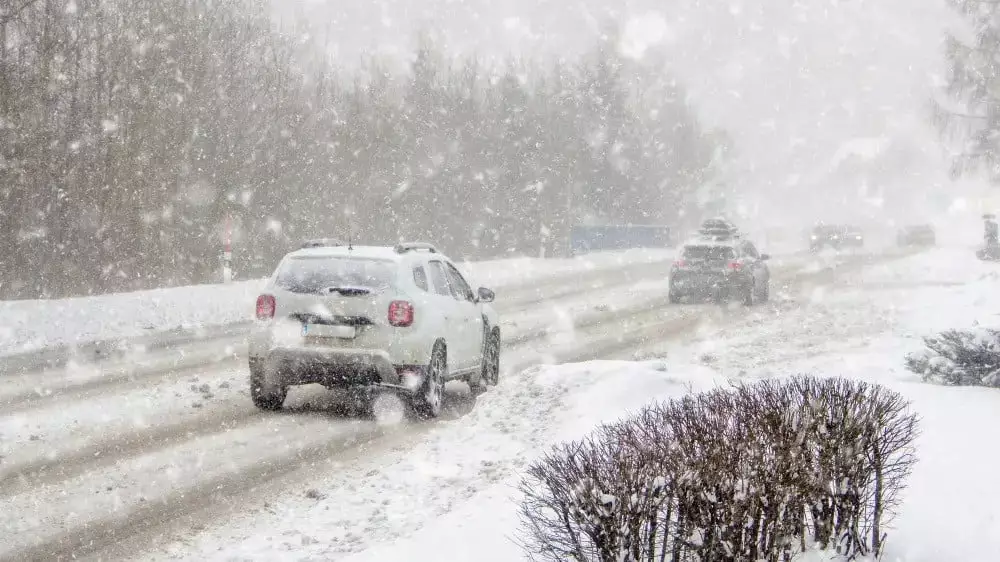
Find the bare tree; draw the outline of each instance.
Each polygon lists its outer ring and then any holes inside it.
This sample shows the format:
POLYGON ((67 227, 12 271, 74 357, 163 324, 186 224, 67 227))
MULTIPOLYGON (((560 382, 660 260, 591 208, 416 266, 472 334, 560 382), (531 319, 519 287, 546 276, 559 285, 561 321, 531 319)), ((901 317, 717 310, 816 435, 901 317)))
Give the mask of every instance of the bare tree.
POLYGON ((560 445, 532 465, 520 488, 524 496, 521 511, 526 552, 540 560, 619 561, 763 560, 787 562, 814 544, 835 550, 849 559, 881 554, 893 507, 915 461, 913 449, 917 422, 900 396, 883 388, 854 381, 800 377, 785 381, 769 381, 699 394, 648 407, 632 418, 602 427, 581 441, 560 445))
POLYGON ((56 297, 218 280, 222 230, 233 224, 236 273, 243 277, 266 275, 279 257, 304 236, 353 234, 358 241, 388 243, 403 238, 431 238, 457 256, 480 258, 557 252, 571 225, 585 216, 608 221, 660 221, 672 218, 711 168, 697 156, 704 148, 693 112, 682 105, 651 119, 651 99, 637 96, 627 68, 604 46, 579 62, 548 68, 517 60, 502 68, 487 68, 474 59, 452 64, 428 37, 417 43, 417 55, 409 74, 392 75, 374 62, 362 72, 348 73, 301 41, 298 33, 276 29, 265 0, 190 0, 177 4, 139 0, 77 0, 70 11, 57 0, 0 0, 0 239, 10 250, 0 257, 0 299, 56 297))

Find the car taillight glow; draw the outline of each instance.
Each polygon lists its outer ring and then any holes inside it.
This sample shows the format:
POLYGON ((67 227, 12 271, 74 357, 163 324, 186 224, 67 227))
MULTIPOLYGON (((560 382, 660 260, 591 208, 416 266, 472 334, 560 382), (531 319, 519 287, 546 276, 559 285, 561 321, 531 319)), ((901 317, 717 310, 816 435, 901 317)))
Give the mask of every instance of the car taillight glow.
POLYGON ((390 324, 395 327, 406 327, 412 325, 414 318, 414 307, 409 301, 392 301, 389 306, 388 311, 388 320, 390 324))
POLYGON ((256 304, 256 318, 260 320, 264 320, 273 318, 275 313, 276 305, 275 296, 264 294, 258 297, 256 304))
POLYGON ((673 262, 673 266, 676 267, 684 267, 686 262, 682 259, 678 259, 673 262))
POLYGON ((740 262, 736 261, 730 261, 728 265, 728 268, 733 271, 738 271, 742 268, 740 262))

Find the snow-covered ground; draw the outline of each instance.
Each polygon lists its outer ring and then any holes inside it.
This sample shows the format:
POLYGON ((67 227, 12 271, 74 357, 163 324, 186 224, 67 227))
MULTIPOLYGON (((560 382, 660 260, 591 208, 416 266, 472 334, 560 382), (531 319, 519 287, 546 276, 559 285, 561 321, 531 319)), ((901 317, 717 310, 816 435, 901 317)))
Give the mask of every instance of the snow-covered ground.
POLYGON ((822 287, 789 288, 768 307, 747 314, 727 316, 673 341, 645 345, 642 355, 660 358, 642 361, 611 360, 533 368, 508 375, 503 385, 480 399, 471 413, 420 433, 419 442, 404 455, 388 455, 381 449, 362 455, 357 462, 319 476, 305 489, 268 497, 231 513, 228 522, 182 538, 159 550, 159 558, 201 560, 349 560, 353 562, 444 560, 512 561, 526 559, 517 543, 517 484, 521 469, 554 442, 583 435, 599 422, 619 417, 653 399, 664 399, 738 378, 785 376, 796 373, 846 376, 882 383, 906 395, 921 418, 922 433, 918 443, 919 462, 890 535, 885 560, 904 562, 985 561, 1000 560, 1000 492, 995 492, 995 456, 990 445, 1000 421, 1000 392, 990 389, 941 387, 920 382, 903 368, 904 354, 920 348, 920 336, 977 322, 996 325, 1000 294, 997 290, 997 266, 976 261, 971 253, 945 247, 840 277, 822 287))
MULTIPOLYGON (((569 375, 575 371, 523 371, 525 367, 606 357, 664 339, 682 337, 704 320, 718 317, 720 307, 709 305, 668 306, 662 274, 670 263, 641 267, 643 275, 624 276, 617 268, 594 286, 572 271, 572 282, 554 276, 530 285, 528 296, 511 289, 496 304, 505 322, 502 385, 475 399, 463 383, 449 384, 446 419, 438 423, 413 423, 399 418, 400 406, 390 399, 377 401, 377 416, 351 414, 343 395, 314 386, 294 388, 282 413, 259 413, 249 401, 245 365, 237 356, 214 363, 192 363, 149 370, 132 363, 119 373, 106 364, 52 370, 49 376, 29 374, 0 377, 0 527, 19 531, 0 543, 0 555, 40 560, 98 549, 105 558, 178 554, 182 558, 231 557, 236 544, 256 545, 254 559, 297 558, 304 553, 282 546, 287 535, 325 558, 361 552, 374 544, 369 536, 389 543, 482 493, 486 484, 504 485, 554 438, 591 427, 574 420, 619 415, 620 409, 589 404, 600 399, 609 404, 638 404, 688 376, 673 368, 664 375, 655 363, 637 367, 605 388, 601 381, 615 376, 599 365, 591 374, 569 375), (289 516, 315 504, 329 515, 326 524, 340 529, 334 544, 318 529, 301 538, 308 526, 289 516), (336 505, 322 497, 346 498, 336 505), (645 380, 639 373, 667 379, 645 380), (564 292, 567 284, 583 291, 564 292)), ((869 262, 896 257, 854 255, 776 256, 772 265, 775 298, 805 284, 822 285, 869 262)), ((720 314, 737 319, 747 312, 737 305, 720 314)))
POLYGON ((687 369, 678 374, 662 362, 597 361, 588 363, 533 368, 513 375, 505 381, 504 391, 486 395, 469 415, 445 428, 428 434, 405 456, 386 466, 378 456, 313 482, 320 498, 289 497, 272 504, 269 512, 250 510, 236 518, 233 526, 216 533, 208 533, 173 552, 186 559, 223 560, 307 560, 336 559, 356 551, 359 562, 467 560, 511 561, 524 559, 513 539, 516 532, 516 482, 521 469, 555 440, 579 438, 597 424, 617 418, 624 412, 639 408, 651 397, 679 396, 694 388, 707 388, 717 380, 708 369, 687 369))
POLYGON ((924 383, 902 366, 905 354, 922 348, 921 337, 951 328, 964 329, 977 325, 1000 327, 1000 293, 998 285, 1000 265, 976 261, 970 249, 938 249, 884 266, 878 266, 821 294, 802 296, 805 306, 783 308, 777 321, 739 325, 701 335, 701 343, 684 350, 671 349, 679 362, 699 360, 723 376, 781 376, 797 373, 843 376, 881 383, 907 397, 921 419, 921 435, 916 446, 919 460, 890 535, 884 560, 904 562, 933 562, 945 560, 980 562, 1000 560, 1000 492, 995 485, 998 456, 994 449, 996 428, 1000 426, 1000 390, 986 388, 947 387, 924 383))
MULTIPOLYGON (((250 319, 253 312, 253 304, 265 280, 251 280, 229 284, 190 286, 79 298, 52 300, 8 301, 0 302, 0 355, 59 345, 142 336, 156 331, 203 326, 223 325, 250 319)), ((575 258, 557 259, 522 258, 463 263, 463 268, 473 283, 500 289, 522 285, 536 280, 581 272, 610 270, 627 265, 668 260, 673 254, 672 250, 648 250, 639 249, 620 252, 598 253, 575 258)))
MULTIPOLYGON (((837 256, 775 259, 775 308, 720 310, 710 304, 648 309, 626 318, 618 314, 624 307, 665 292, 663 283, 620 284, 544 304, 551 318, 559 310, 575 322, 611 303, 590 327, 577 326, 506 349, 504 357, 503 385, 474 400, 463 384, 450 385, 450 419, 436 424, 397 424, 395 403, 379 403, 375 419, 338 417, 337 397, 305 387, 290 394, 287 414, 261 415, 248 404, 245 373, 238 367, 181 370, 75 391, 43 388, 38 399, 0 417, 0 454, 6 455, 7 479, 0 478, 0 506, 10 519, 0 523, 21 530, 6 552, 59 539, 58 552, 68 553, 76 541, 98 539, 106 532, 121 544, 104 553, 112 558, 135 556, 141 559, 334 559, 355 555, 380 560, 413 560, 407 550, 427 548, 453 534, 452 523, 462 526, 445 559, 464 560, 487 545, 495 560, 517 560, 512 489, 520 470, 555 440, 580 435, 601 420, 614 418, 656 396, 671 396, 721 381, 711 367, 656 361, 635 363, 615 361, 537 368, 538 364, 629 354, 655 340, 686 338, 701 321, 762 321, 797 294, 841 276, 857 275, 858 260, 830 271, 817 266, 839 266, 837 256), (41 502, 48 506, 29 519, 20 514, 41 502), (149 523, 156 527, 155 537, 142 531, 149 523), (79 523, 60 526, 68 516, 79 523), (519 365, 537 365, 521 372, 519 365)), ((509 338, 544 325, 536 304, 509 310, 509 338)), ((25 390, 2 385, 0 395, 25 390)), ((43 558, 54 551, 25 550, 43 558)))

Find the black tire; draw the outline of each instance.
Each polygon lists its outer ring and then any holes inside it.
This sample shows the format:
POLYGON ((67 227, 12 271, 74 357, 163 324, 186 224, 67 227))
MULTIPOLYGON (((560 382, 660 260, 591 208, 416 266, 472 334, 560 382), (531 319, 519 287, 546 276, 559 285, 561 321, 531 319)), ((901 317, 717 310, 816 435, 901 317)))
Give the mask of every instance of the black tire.
POLYGON ((711 295, 711 300, 714 304, 719 305, 726 306, 730 298, 729 288, 715 288, 711 295))
POLYGON ((267 372, 266 364, 263 360, 255 359, 249 360, 250 380, 250 390, 251 398, 255 406, 261 410, 270 411, 280 410, 282 407, 287 395, 287 386, 283 385, 272 386, 268 385, 266 376, 267 372))
POLYGON ((447 356, 445 347, 441 344, 436 344, 432 352, 429 363, 424 369, 424 379, 419 389, 413 394, 413 407, 416 414, 424 418, 436 418, 441 415, 444 398, 444 387, 447 376, 447 356))
POLYGON ((470 380, 469 385, 473 395, 477 396, 486 392, 489 386, 497 386, 499 378, 500 339, 498 330, 492 330, 485 335, 484 340, 484 345, 482 354, 481 369, 480 375, 475 383, 470 380))
POLYGON ((758 297, 758 301, 762 303, 769 302, 769 281, 764 284, 764 285, 758 297))
POLYGON ((752 307, 755 302, 755 293, 756 289, 755 286, 755 282, 751 281, 751 283, 743 290, 742 299, 743 305, 747 307, 752 307))
POLYGON ((681 295, 671 288, 670 287, 668 294, 668 300, 670 304, 679 304, 681 301, 681 295))

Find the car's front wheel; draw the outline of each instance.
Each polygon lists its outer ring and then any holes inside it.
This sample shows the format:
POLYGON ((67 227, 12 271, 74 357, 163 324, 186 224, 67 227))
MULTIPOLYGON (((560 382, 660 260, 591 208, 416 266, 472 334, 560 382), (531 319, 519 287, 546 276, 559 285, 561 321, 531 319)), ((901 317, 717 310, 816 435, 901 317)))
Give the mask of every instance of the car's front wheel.
POLYGON ((494 330, 490 335, 485 351, 483 377, 487 385, 496 386, 499 384, 501 344, 500 333, 494 330))
POLYGON ((481 372, 478 378, 474 380, 470 377, 469 385, 473 395, 479 395, 487 391, 488 386, 497 386, 499 377, 500 341, 499 331, 495 330, 491 330, 485 334, 482 354, 481 359, 481 372))
POLYGON ((260 359, 250 359, 249 363, 250 377, 250 393, 254 405, 261 410, 272 411, 281 409, 287 395, 287 386, 281 385, 268 380, 268 369, 265 361, 260 359))
POLYGON ((424 379, 414 396, 414 408, 417 414, 426 418, 436 418, 440 416, 444 399, 444 388, 447 376, 447 358, 446 351, 442 344, 437 344, 433 349, 429 363, 425 368, 424 379))

